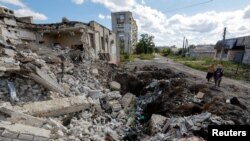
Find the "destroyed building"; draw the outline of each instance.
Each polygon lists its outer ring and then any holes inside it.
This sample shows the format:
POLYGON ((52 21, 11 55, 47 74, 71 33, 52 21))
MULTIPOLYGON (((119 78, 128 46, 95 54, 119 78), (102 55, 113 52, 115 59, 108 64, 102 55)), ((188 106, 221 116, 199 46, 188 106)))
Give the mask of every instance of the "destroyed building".
POLYGON ((250 36, 243 36, 245 37, 240 37, 236 38, 226 39, 225 41, 221 40, 218 41, 215 46, 216 53, 215 58, 217 59, 221 58, 224 60, 228 60, 238 62, 245 64, 250 64, 250 36), (223 49, 223 53, 222 51, 223 49))
POLYGON ((64 47, 77 48, 81 48, 81 50, 90 51, 93 58, 98 59, 105 59, 114 63, 119 62, 119 50, 116 44, 116 35, 112 31, 100 24, 94 21, 87 23, 80 22, 76 21, 63 21, 59 23, 45 24, 36 24, 32 22, 32 17, 22 17, 20 18, 15 16, 13 11, 2 7, 0 7, 0 37, 3 41, 13 45, 22 44, 26 44, 31 43, 53 47, 60 46, 64 47))

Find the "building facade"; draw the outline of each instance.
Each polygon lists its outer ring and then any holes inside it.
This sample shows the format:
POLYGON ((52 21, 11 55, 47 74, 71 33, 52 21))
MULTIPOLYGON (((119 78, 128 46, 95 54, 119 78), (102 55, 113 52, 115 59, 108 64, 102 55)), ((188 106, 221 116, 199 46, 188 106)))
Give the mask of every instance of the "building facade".
POLYGON ((215 58, 218 59, 222 58, 224 60, 228 60, 238 62, 240 62, 244 64, 250 64, 250 36, 244 36, 246 37, 241 37, 229 39, 227 39, 223 41, 221 40, 216 43, 215 48, 216 51, 215 58))
POLYGON ((53 46, 60 45, 60 46, 73 48, 75 47, 79 48, 83 48, 84 51, 88 51, 94 59, 103 59, 111 61, 116 63, 119 62, 120 55, 119 49, 117 49, 116 40, 116 34, 109 29, 94 21, 87 23, 80 22, 76 21, 63 21, 59 23, 41 24, 34 24, 32 21, 32 17, 22 17, 20 18, 15 16, 13 11, 2 7, 0 7, 0 36, 3 41, 9 44, 15 45, 22 44, 30 44, 28 43, 42 44, 48 46, 53 46))
POLYGON ((135 50, 138 38, 138 28, 136 22, 133 17, 132 12, 127 11, 125 12, 115 12, 111 13, 112 21, 112 31, 116 33, 117 43, 117 44, 120 48, 121 53, 127 53, 131 54, 136 51, 135 50))

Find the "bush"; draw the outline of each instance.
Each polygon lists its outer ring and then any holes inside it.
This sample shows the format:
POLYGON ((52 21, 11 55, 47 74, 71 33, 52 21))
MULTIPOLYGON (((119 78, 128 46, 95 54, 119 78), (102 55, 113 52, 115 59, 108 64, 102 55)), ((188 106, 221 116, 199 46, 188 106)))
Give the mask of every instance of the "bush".
POLYGON ((164 56, 168 56, 173 54, 172 50, 169 48, 164 48, 162 52, 163 57, 164 56))

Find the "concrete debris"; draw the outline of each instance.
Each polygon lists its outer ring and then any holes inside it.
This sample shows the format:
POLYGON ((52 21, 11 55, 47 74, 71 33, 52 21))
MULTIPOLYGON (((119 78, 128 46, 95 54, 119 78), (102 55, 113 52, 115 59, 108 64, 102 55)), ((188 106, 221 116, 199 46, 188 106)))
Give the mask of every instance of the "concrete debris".
POLYGON ((117 82, 113 81, 110 83, 110 88, 113 90, 120 90, 121 89, 121 85, 117 82))
POLYGON ((159 115, 153 114, 151 117, 150 122, 149 120, 149 125, 150 133, 153 135, 157 133, 162 131, 162 127, 160 126, 163 126, 167 119, 166 117, 159 115))
POLYGON ((122 96, 121 103, 124 109, 127 113, 133 108, 135 107, 136 100, 136 96, 130 93, 126 93, 123 97, 122 96))
POLYGON ((198 92, 196 96, 196 98, 201 99, 204 97, 205 93, 201 92, 198 92))
POLYGON ((34 117, 15 110, 14 109, 10 104, 11 103, 2 103, 0 106, 0 112, 5 114, 6 116, 7 114, 6 121, 8 121, 13 123, 17 123, 31 126, 37 127, 41 127, 45 122, 45 120, 40 118, 34 117))
POLYGON ((9 122, 4 121, 0 121, 0 125, 1 131, 0 139, 3 138, 3 139, 12 140, 19 140, 36 141, 47 141, 50 137, 51 133, 49 130, 41 129, 43 128, 38 128, 21 124, 13 124, 9 122))
POLYGON ((38 83, 42 85, 49 90, 58 92, 63 93, 64 93, 64 90, 62 86, 61 86, 47 75, 41 71, 41 70, 36 67, 35 70, 36 74, 32 73, 30 75, 31 78, 38 83))
POLYGON ((87 99, 85 96, 76 96, 78 97, 73 97, 56 99, 47 101, 37 102, 26 104, 23 106, 24 110, 28 113, 32 115, 39 116, 43 117, 44 115, 45 117, 52 116, 58 116, 76 112, 84 110, 89 109, 91 108, 91 104, 87 99))
POLYGON ((0 57, 0 72, 9 72, 18 71, 20 70, 20 66, 18 65, 21 63, 12 58, 2 57, 0 57))
POLYGON ((15 55, 15 51, 11 49, 4 48, 3 51, 3 53, 11 57, 14 57, 15 55))

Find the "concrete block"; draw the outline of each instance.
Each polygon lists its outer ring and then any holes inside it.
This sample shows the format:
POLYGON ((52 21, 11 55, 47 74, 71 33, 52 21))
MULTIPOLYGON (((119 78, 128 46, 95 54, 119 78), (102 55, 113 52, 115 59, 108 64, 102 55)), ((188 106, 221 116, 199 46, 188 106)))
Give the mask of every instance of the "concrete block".
POLYGON ((13 138, 17 138, 18 137, 18 133, 17 132, 13 132, 5 129, 3 133, 2 134, 3 137, 13 138))
POLYGON ((131 109, 135 104, 136 100, 136 96, 130 93, 126 93, 123 97, 122 96, 121 103, 124 108, 125 112, 128 112, 130 108, 131 109))
POLYGON ((18 63, 15 59, 11 58, 4 57, 0 57, 0 72, 3 71, 1 72, 12 71, 20 71, 20 70, 19 61, 18 63))
POLYGON ((8 138, 0 136, 0 141, 12 141, 12 138, 8 138))
POLYGON ((13 138, 18 139, 18 135, 20 134, 29 135, 37 136, 41 137, 46 138, 48 139, 50 136, 51 131, 50 133, 50 131, 45 129, 34 127, 21 124, 15 124, 8 122, 4 121, 0 121, 0 128, 5 129, 5 130, 2 135, 3 136, 8 137, 6 136, 13 138), (9 132, 4 132, 7 131, 9 132))
POLYGON ((37 136, 35 137, 34 137, 33 141, 48 141, 48 139, 43 137, 37 136))
POLYGON ((51 116, 58 116, 76 112, 88 109, 90 108, 92 104, 87 100, 85 96, 75 96, 77 97, 62 98, 46 101, 30 103, 23 106, 23 107, 29 114, 37 116, 42 116, 46 117, 51 116))
POLYGON ((60 85, 55 81, 48 75, 43 72, 38 68, 36 66, 35 71, 35 73, 31 73, 30 76, 33 80, 45 87, 47 89, 51 91, 60 92, 58 93, 63 93, 65 92, 63 87, 60 85))
POLYGON ((120 90, 121 89, 121 85, 117 82, 116 81, 112 81, 110 84, 110 88, 113 90, 120 90))
POLYGON ((5 52, 3 53, 11 57, 14 57, 15 55, 15 51, 11 49, 4 48, 3 51, 5 52))
POLYGON ((28 125, 36 127, 40 127, 44 124, 45 120, 35 117, 25 114, 22 113, 17 111, 11 110, 14 108, 12 107, 11 107, 10 103, 6 102, 8 103, 4 103, 0 105, 0 112, 5 114, 8 115, 7 121, 14 123, 25 124, 23 125, 28 125))
POLYGON ((196 96, 196 98, 201 99, 204 97, 205 93, 201 92, 198 92, 196 96))
POLYGON ((15 139, 11 140, 14 141, 29 141, 27 140, 15 139))
POLYGON ((34 137, 33 135, 23 134, 19 134, 18 139, 20 139, 28 141, 32 141, 34 137))
POLYGON ((152 135, 156 133, 161 132, 162 128, 161 125, 162 127, 167 119, 166 117, 159 115, 153 114, 151 117, 150 122, 149 120, 149 125, 150 131, 152 135))

